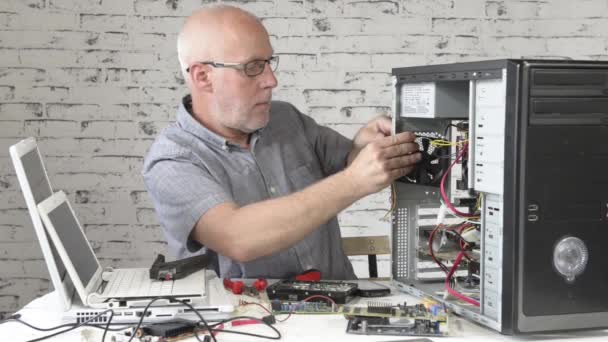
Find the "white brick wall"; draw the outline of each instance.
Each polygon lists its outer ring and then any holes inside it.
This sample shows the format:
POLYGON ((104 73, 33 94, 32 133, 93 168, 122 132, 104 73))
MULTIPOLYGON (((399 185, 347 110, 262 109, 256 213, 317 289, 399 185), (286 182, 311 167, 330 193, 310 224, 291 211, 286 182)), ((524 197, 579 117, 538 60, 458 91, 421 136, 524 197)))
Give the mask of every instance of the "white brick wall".
MULTIPOLYGON (((156 133, 172 120, 177 102, 185 92, 174 49, 176 35, 185 16, 207 0, 1 0, 0 6, 0 229, 0 314, 12 312, 49 289, 48 277, 8 154, 8 146, 27 136, 38 138, 54 188, 66 190, 102 263, 125 267, 148 265, 156 254, 165 251, 163 239, 140 175, 143 157, 156 133)), ((389 110, 391 98, 389 73, 391 68, 422 64, 524 56, 565 56, 584 59, 607 59, 608 0, 497 1, 493 0, 394 0, 390 1, 318 0, 290 0, 240 1, 222 1, 240 6, 261 17, 268 29, 276 52, 281 55, 275 98, 290 101, 322 123, 350 136, 369 118, 389 110)), ((389 223, 383 219, 388 204, 386 191, 356 203, 339 216, 344 236, 389 233, 389 223)), ((355 264, 358 273, 365 276, 366 259, 356 259, 355 264)), ((380 275, 389 275, 389 261, 383 257, 380 267, 380 275)))

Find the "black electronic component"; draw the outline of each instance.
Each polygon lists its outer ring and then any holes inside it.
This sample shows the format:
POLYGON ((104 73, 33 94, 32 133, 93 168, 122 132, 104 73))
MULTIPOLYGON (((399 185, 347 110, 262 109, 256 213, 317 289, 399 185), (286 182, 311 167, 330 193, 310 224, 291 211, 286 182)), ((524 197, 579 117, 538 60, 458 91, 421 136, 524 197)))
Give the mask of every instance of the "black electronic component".
POLYGON ((386 296, 390 295, 390 288, 372 281, 366 280, 358 280, 358 289, 355 295, 362 297, 379 297, 386 296))
POLYGON ((194 330, 197 326, 197 322, 193 321, 183 320, 174 321, 159 323, 151 324, 141 327, 136 333, 136 337, 147 336, 147 335, 168 338, 188 334, 190 335, 194 333, 194 330))
POLYGON ((207 267, 209 262, 209 258, 207 254, 204 254, 170 262, 165 262, 165 258, 163 254, 159 254, 149 270, 150 279, 167 280, 173 280, 183 278, 190 274, 207 267))
POLYGON ((299 281, 283 280, 269 286, 266 289, 269 299, 277 299, 291 301, 301 301, 315 295, 320 297, 311 298, 310 301, 328 301, 322 297, 327 297, 331 299, 337 304, 344 304, 354 295, 358 287, 357 283, 323 281, 317 282, 309 282, 299 281))

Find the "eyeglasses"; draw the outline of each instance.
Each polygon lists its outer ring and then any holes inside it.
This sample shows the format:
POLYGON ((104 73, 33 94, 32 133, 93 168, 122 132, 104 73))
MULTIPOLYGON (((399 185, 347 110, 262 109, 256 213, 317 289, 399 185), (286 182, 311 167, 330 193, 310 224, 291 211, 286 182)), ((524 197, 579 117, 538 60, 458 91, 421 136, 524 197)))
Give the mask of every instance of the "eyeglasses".
MULTIPOLYGON (((277 69, 279 61, 279 56, 271 56, 270 58, 261 60, 253 60, 249 62, 245 63, 237 63, 215 62, 210 61, 200 62, 197 64, 210 65, 216 68, 231 68, 243 71, 246 75, 250 77, 254 77, 263 73, 266 64, 268 63, 270 67, 273 72, 277 69)), ((186 72, 189 72, 191 67, 186 68, 186 72)))

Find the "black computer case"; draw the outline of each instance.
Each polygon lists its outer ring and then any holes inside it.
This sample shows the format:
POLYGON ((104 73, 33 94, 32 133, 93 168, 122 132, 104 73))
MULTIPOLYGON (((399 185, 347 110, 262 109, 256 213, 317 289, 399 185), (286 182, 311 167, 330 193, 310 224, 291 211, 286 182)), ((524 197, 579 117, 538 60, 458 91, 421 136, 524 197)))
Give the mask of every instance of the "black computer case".
POLYGON ((399 68, 392 69, 394 84, 393 124, 395 132, 414 131, 424 155, 419 170, 395 182, 392 230, 392 281, 402 290, 420 297, 433 297, 458 313, 505 334, 514 334, 608 327, 608 62, 561 60, 506 60, 499 60, 399 68), (468 258, 454 267, 456 278, 445 282, 446 273, 428 255, 443 254, 443 265, 449 270, 460 252, 468 258), (479 306, 445 295, 446 286, 459 290, 479 306), (445 199, 464 216, 449 213, 445 199), (468 238, 462 239, 444 229, 466 234, 468 238), (440 193, 442 178, 445 197, 440 193), (439 223, 440 228, 428 239, 439 223))

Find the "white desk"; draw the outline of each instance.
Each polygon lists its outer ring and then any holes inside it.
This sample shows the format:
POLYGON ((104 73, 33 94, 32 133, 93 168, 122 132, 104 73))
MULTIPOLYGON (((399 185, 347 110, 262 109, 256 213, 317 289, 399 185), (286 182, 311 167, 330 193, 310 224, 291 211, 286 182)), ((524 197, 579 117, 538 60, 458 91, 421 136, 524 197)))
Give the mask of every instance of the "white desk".
MULTIPOLYGON (((282 334, 281 341, 296 342, 329 341, 361 342, 366 341, 405 341, 414 337, 386 336, 379 336, 375 335, 365 336, 349 334, 345 333, 347 321, 342 315, 292 315, 287 321, 274 325, 282 334)), ((608 341, 608 330, 600 331, 588 331, 554 335, 508 336, 504 336, 486 328, 474 324, 459 317, 451 316, 449 328, 451 337, 431 338, 431 340, 444 342, 462 341, 608 341)), ((61 314, 55 293, 52 292, 34 300, 20 311, 21 319, 36 326, 43 327, 49 327, 61 324, 61 314)), ((0 335, 3 341, 22 341, 47 335, 52 332, 41 332, 35 331, 17 322, 8 322, 0 325, 0 335)), ((84 327, 49 340, 54 341, 100 341, 104 330, 88 327, 84 327)), ((225 333, 221 333, 217 335, 218 342, 268 341, 270 340, 225 333)), ((266 335, 271 335, 275 333, 267 327, 260 325, 246 325, 233 329, 266 335)), ((382 301, 389 300, 395 303, 407 301, 409 305, 420 301, 415 298, 395 291, 390 297, 382 297, 382 301)), ((257 316, 261 318, 261 310, 251 306, 251 315, 260 312, 257 316)), ((113 333, 109 332, 105 341, 110 341, 113 333)), ((196 341, 195 337, 183 341, 196 341)))

